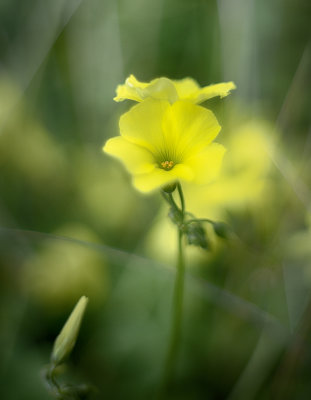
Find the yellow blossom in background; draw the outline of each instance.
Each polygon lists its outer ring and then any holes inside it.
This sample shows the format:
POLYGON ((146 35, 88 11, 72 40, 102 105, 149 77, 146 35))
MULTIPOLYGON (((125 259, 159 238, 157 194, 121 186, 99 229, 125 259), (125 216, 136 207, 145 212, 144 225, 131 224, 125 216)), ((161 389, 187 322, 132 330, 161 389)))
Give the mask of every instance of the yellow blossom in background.
POLYGON ((264 121, 258 120, 253 120, 237 126, 230 134, 230 136, 226 141, 230 150, 227 155, 224 161, 221 172, 217 180, 209 185, 198 187, 191 185, 185 185, 184 188, 188 201, 189 210, 202 217, 222 219, 226 210, 234 211, 242 208, 246 206, 254 205, 260 201, 267 183, 267 176, 271 163, 270 155, 273 151, 273 144, 271 136, 272 127, 264 121))
POLYGON ((83 293, 88 296, 92 296, 92 306, 100 306, 107 296, 109 285, 109 278, 107 264, 103 256, 89 247, 81 245, 82 242, 89 243, 101 243, 96 234, 88 227, 84 225, 75 223, 69 223, 63 225, 53 232, 54 237, 51 238, 47 237, 42 240, 36 251, 30 252, 25 261, 21 270, 20 279, 23 290, 29 295, 32 300, 40 304, 50 313, 65 309, 71 305, 73 301, 83 293), (81 243, 75 243, 61 238, 74 238, 81 241, 81 243), (58 236, 59 240, 54 238, 58 236))
POLYGON ((103 149, 107 153, 120 159, 133 176, 133 183, 136 188, 144 193, 177 181, 185 181, 202 184, 210 182, 217 177, 225 150, 223 146, 212 142, 218 134, 221 128, 215 116, 211 111, 187 101, 178 101, 172 104, 165 100, 158 100, 149 98, 121 116, 119 125, 121 136, 109 139, 103 149))
POLYGON ((201 88, 196 81, 191 78, 186 78, 179 80, 173 80, 163 77, 155 79, 148 83, 138 81, 133 74, 126 79, 125 84, 117 86, 117 94, 114 100, 118 102, 128 99, 140 102, 150 97, 155 99, 166 100, 172 103, 179 100, 187 100, 193 103, 201 103, 211 98, 218 96, 222 98, 230 94, 230 91, 236 88, 235 84, 231 82, 214 84, 201 88))
MULTIPOLYGON (((271 136, 272 127, 264 121, 256 119, 239 125, 229 132, 230 136, 226 140, 229 150, 224 159, 221 171, 216 181, 206 185, 194 185, 190 183, 184 183, 183 188, 187 204, 187 209, 198 217, 226 221, 226 211, 236 212, 246 207, 259 213, 261 203, 267 198, 271 188, 268 174, 272 163, 269 154, 273 153, 273 142, 271 136)), ((168 208, 163 207, 149 232, 146 236, 145 247, 147 254, 160 261, 169 264, 173 263, 177 249, 175 227, 166 217, 168 208)), ((195 265, 194 260, 200 260, 207 255, 203 250, 193 246, 187 246, 185 253, 189 265, 195 265)), ((210 228, 209 237, 215 246, 220 245, 219 241, 213 240, 213 232, 210 228)), ((204 228, 209 229, 210 227, 207 223, 204 228)), ((269 212, 265 208, 265 215, 269 212)))

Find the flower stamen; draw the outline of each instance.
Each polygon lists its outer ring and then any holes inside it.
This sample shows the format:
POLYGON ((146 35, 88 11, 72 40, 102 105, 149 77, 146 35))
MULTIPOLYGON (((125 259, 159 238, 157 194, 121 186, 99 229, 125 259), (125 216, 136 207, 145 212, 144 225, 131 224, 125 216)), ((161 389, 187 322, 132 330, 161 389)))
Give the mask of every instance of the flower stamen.
POLYGON ((163 169, 167 170, 167 171, 172 169, 174 165, 174 162, 172 161, 166 161, 168 160, 161 162, 161 166, 163 169))

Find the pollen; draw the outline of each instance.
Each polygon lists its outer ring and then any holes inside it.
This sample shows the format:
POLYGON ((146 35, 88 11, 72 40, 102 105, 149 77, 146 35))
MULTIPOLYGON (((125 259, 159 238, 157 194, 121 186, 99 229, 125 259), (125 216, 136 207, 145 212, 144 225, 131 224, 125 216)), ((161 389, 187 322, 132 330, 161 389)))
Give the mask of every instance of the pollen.
POLYGON ((174 164, 174 162, 172 161, 164 161, 162 162, 161 163, 161 167, 166 170, 171 170, 173 168, 174 164))

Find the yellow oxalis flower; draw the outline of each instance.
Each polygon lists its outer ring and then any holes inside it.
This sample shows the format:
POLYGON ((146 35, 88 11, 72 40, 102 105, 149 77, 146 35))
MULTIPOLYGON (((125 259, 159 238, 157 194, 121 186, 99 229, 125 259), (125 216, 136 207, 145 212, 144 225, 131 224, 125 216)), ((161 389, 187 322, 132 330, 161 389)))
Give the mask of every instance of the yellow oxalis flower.
POLYGON ((121 116, 119 125, 121 136, 109 139, 103 149, 107 153, 120 159, 133 176, 133 185, 142 192, 148 192, 176 181, 191 181, 197 183, 206 183, 214 179, 218 175, 225 149, 221 144, 211 143, 221 129, 215 116, 211 111, 187 101, 178 101, 171 105, 168 101, 149 98, 143 102, 131 108, 131 110, 121 116))
POLYGON ((118 102, 128 99, 140 102, 150 97, 155 99, 166 100, 172 103, 178 100, 187 100, 197 104, 214 97, 219 96, 222 98, 230 94, 230 91, 236 88, 235 84, 231 82, 214 84, 201 88, 196 81, 191 78, 185 78, 181 80, 171 80, 165 77, 155 79, 148 83, 138 81, 133 75, 130 75, 123 85, 118 85, 117 90, 117 96, 113 99, 118 102))
POLYGON ((267 122, 255 119, 250 121, 244 122, 242 125, 234 124, 234 131, 226 141, 230 150, 223 163, 220 174, 217 180, 209 185, 199 187, 195 187, 191 184, 184 185, 183 188, 185 195, 189 194, 187 203, 189 210, 196 215, 207 216, 212 219, 226 220, 226 211, 234 212, 246 208, 250 210, 256 210, 257 215, 263 208, 266 200, 271 196, 273 183, 268 175, 272 164, 270 154, 274 154, 274 148, 273 139, 271 133, 273 129, 267 122))

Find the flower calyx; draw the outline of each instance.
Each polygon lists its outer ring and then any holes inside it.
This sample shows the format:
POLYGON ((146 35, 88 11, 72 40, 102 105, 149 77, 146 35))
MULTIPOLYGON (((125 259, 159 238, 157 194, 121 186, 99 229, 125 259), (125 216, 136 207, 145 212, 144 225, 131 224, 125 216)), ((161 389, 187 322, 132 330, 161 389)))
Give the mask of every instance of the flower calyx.
POLYGON ((210 250, 211 246, 206 234, 205 230, 202 225, 203 224, 198 221, 193 221, 193 223, 187 224, 186 227, 186 236, 188 244, 200 247, 205 250, 210 250))

